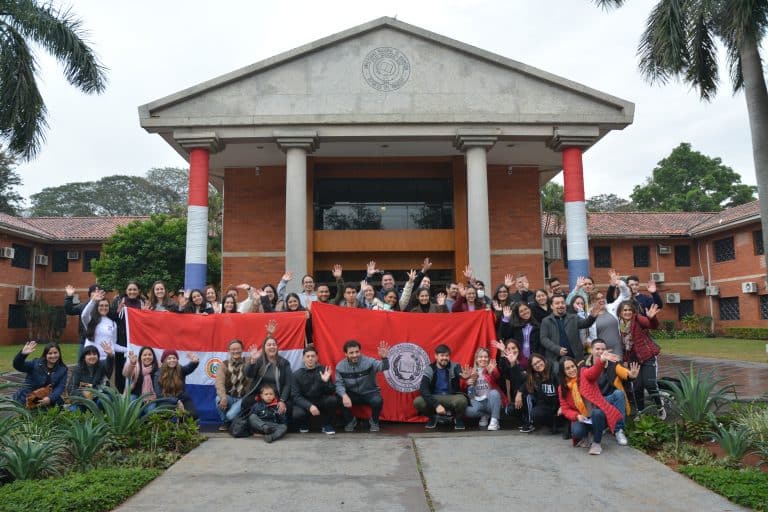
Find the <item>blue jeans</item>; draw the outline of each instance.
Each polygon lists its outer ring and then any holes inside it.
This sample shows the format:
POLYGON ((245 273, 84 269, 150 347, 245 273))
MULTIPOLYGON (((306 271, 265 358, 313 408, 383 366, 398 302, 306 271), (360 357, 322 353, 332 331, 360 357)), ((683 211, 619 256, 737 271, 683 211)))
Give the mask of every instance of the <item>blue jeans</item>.
POLYGON ((586 437, 589 431, 593 431, 593 443, 600 443, 604 431, 606 427, 606 420, 604 412, 598 408, 595 407, 592 411, 590 418, 593 424, 587 424, 577 421, 571 422, 571 433, 572 437, 576 442, 586 437))
POLYGON ((477 401, 473 397, 470 401, 470 405, 466 408, 464 413, 466 417, 474 418, 488 415, 497 420, 500 418, 501 404, 501 397, 498 391, 494 389, 489 390, 485 400, 481 401, 477 401))
POLYGON ((621 414, 621 420, 616 423, 615 430, 624 430, 624 419, 626 416, 626 409, 625 394, 621 390, 617 389, 610 394, 604 396, 605 400, 610 404, 614 406, 621 414))
POLYGON ((230 422, 234 420, 241 412, 241 408, 242 398, 235 398, 227 394, 227 406, 226 410, 222 410, 219 406, 219 402, 217 398, 215 401, 215 407, 217 411, 222 422, 230 422))

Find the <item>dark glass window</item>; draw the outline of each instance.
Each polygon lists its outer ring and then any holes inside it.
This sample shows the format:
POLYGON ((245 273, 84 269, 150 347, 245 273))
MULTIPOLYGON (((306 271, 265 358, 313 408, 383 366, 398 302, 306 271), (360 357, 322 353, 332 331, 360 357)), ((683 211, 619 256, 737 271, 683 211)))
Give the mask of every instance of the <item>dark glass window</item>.
POLYGON ((31 265, 32 250, 30 247, 14 244, 13 243, 14 253, 14 257, 11 264, 14 267, 30 269, 31 265))
POLYGON ((68 272, 68 261, 66 256, 68 252, 64 251, 53 251, 51 256, 52 260, 52 272, 68 272))
POLYGON ((650 250, 649 246, 633 246, 633 255, 634 267, 650 267, 650 250))
POLYGON ((686 299, 687 300, 681 300, 678 306, 678 320, 682 320, 685 316, 694 314, 694 301, 686 299))
POLYGON ((453 229, 453 192, 451 179, 329 179, 317 179, 314 185, 314 230, 386 230, 409 229, 453 229))
POLYGON ((755 255, 764 255, 763 234, 762 230, 757 230, 753 232, 753 239, 754 251, 755 255))
POLYGON ((759 297, 760 305, 760 318, 765 320, 768 319, 768 295, 762 295, 759 297))
POLYGON ((594 264, 595 268, 611 268, 611 246, 594 246, 594 264))
POLYGON ((720 320, 740 320, 740 313, 739 302, 738 297, 731 297, 729 298, 720 298, 719 301, 720 316, 720 320))
POLYGON ((733 237, 726 238, 714 241, 714 256, 716 262, 722 262, 736 259, 735 258, 735 250, 733 237))
POLYGON ((9 304, 8 308, 8 324, 7 326, 9 329, 14 328, 26 328, 27 324, 24 306, 16 304, 9 304))
POLYGON ((674 249, 675 267, 687 267, 691 266, 690 247, 689 245, 674 245, 674 249))
POLYGON ((93 260, 98 260, 100 256, 100 251, 92 251, 94 250, 88 251, 88 250, 83 252, 83 272, 92 272, 91 265, 93 260))

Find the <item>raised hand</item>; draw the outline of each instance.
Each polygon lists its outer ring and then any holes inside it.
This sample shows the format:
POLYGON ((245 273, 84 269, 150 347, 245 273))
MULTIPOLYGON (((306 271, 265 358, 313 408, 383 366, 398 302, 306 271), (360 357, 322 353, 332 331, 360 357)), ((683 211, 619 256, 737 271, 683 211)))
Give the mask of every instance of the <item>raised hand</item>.
POLYGON ((586 278, 583 276, 578 276, 576 283, 576 288, 579 289, 583 287, 586 281, 586 278))
POLYGON ((75 292, 75 288, 71 285, 66 285, 65 288, 65 292, 66 296, 73 296, 75 292))
POLYGON ((629 378, 632 379, 636 379, 640 372, 640 364, 637 362, 631 362, 629 365, 629 378))
POLYGON ((378 353, 381 358, 385 358, 388 357, 389 349, 389 347, 386 341, 382 340, 379 345, 378 348, 378 353))
POLYGON ((286 271, 283 275, 281 279, 283 281, 288 282, 292 280, 292 273, 288 271, 286 271))
POLYGON ((103 290, 96 290, 92 295, 94 301, 98 302, 104 299, 107 293, 103 290))
POLYGON ((105 341, 100 344, 102 348, 107 356, 112 356, 113 354, 113 350, 112 345, 109 341, 105 341))
POLYGON ((512 311, 513 311, 511 306, 504 306, 502 310, 502 314, 504 318, 510 318, 512 315, 512 311))
POLYGON ((413 269, 411 269, 408 274, 408 281, 412 283, 415 282, 416 277, 417 275, 417 271, 413 269))
POLYGON ((430 257, 426 257, 423 261, 422 266, 422 273, 424 274, 428 272, 432 265, 432 263, 429 258, 430 257))
POLYGON ((657 287, 656 282, 652 279, 648 281, 647 286, 647 291, 652 294, 657 292, 657 287))
POLYGON ((504 353, 504 355, 507 360, 510 364, 511 365, 515 365, 519 356, 519 350, 517 353, 513 353, 511 349, 507 348, 505 348, 504 353))
POLYGON ((492 342, 491 340, 491 345, 493 346, 498 350, 503 351, 505 350, 505 346, 503 342, 497 340, 493 340, 492 342))
POLYGON ((186 355, 190 362, 194 363, 198 363, 199 362, 199 358, 197 354, 193 352, 187 352, 186 355))
POLYGON ((274 319, 272 319, 267 322, 266 327, 265 325, 267 335, 272 336, 273 336, 276 330, 277 326, 277 321, 274 319))
POLYGON ((486 368, 486 371, 488 375, 492 374, 496 368, 496 361, 493 359, 491 359, 488 364, 486 368))
POLYGON ((320 373, 320 375, 322 382, 326 382, 327 383, 330 379, 332 375, 332 371, 331 371, 330 367, 325 367, 324 371, 320 373))
POLYGON ((137 364, 138 358, 136 353, 132 351, 131 351, 128 353, 128 357, 131 365, 135 366, 137 364))
POLYGON ((611 269, 609 272, 609 279, 610 285, 615 287, 618 286, 619 276, 615 270, 611 269))
POLYGON ((505 286, 509 289, 513 286, 515 282, 514 278, 512 274, 506 274, 504 277, 504 282, 505 286))
POLYGON ((620 357, 616 354, 612 353, 610 349, 606 349, 601 355, 601 360, 604 362, 613 362, 615 363, 620 361, 620 357))
POLYGON ((492 303, 493 309, 496 311, 502 311, 503 309, 501 305, 497 300, 493 300, 492 303))
POLYGON ((588 314, 594 317, 598 316, 604 310, 605 306, 605 305, 604 301, 594 301, 596 302, 592 305, 588 314))
POLYGON ((474 278, 473 270, 470 265, 466 265, 463 272, 464 277, 469 281, 470 281, 474 278))
POLYGON ((474 368, 468 365, 462 365, 461 370, 460 377, 463 379, 468 380, 472 375, 474 368))
POLYGON ((252 345, 249 350, 250 350, 250 360, 251 364, 254 364, 258 360, 262 353, 262 351, 258 346, 254 345, 252 345))
POLYGON ((381 271, 377 269, 376 268, 376 263, 374 260, 370 260, 372 261, 369 261, 366 267, 366 272, 368 277, 370 277, 381 271))
POLYGON ((445 293, 441 292, 437 294, 436 299, 437 304, 441 306, 445 305, 446 300, 447 296, 445 293))
POLYGON ((23 347, 21 351, 22 355, 28 355, 35 351, 35 350, 37 346, 37 342, 35 341, 28 341, 23 347))
POLYGON ((341 279, 342 275, 342 265, 338 264, 337 264, 332 267, 332 274, 335 280, 337 280, 341 279))
POLYGON ((647 309, 646 310, 646 316, 649 318, 654 318, 658 312, 659 311, 659 307, 654 303, 647 309))

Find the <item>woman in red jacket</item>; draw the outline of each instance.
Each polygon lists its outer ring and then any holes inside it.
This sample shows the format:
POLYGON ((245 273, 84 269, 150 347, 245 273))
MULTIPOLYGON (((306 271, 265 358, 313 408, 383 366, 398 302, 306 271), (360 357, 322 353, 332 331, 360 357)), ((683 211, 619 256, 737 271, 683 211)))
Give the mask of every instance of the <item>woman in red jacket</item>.
POLYGON ((624 301, 618 307, 619 329, 624 348, 625 360, 629 362, 636 362, 640 364, 640 372, 638 378, 633 381, 633 394, 636 412, 642 412, 645 407, 645 391, 647 390, 650 396, 654 401, 662 419, 666 419, 666 412, 662 405, 657 380, 657 357, 660 352, 660 348, 652 339, 649 330, 658 328, 659 323, 656 316, 659 310, 658 306, 654 304, 646 310, 645 315, 639 314, 635 305, 630 301, 624 301))
MULTIPOLYGON (((579 368, 574 359, 565 356, 560 365, 560 386, 559 390, 560 412, 564 417, 571 421, 571 435, 574 443, 583 446, 589 432, 592 431, 593 441, 589 451, 590 455, 600 455, 602 451, 601 443, 603 432, 607 425, 613 433, 618 422, 623 420, 621 412, 605 400, 596 382, 603 370, 604 364, 598 364, 585 368, 579 368)), ((619 357, 609 352, 603 352, 600 357, 602 362, 610 361, 617 362, 619 357)))

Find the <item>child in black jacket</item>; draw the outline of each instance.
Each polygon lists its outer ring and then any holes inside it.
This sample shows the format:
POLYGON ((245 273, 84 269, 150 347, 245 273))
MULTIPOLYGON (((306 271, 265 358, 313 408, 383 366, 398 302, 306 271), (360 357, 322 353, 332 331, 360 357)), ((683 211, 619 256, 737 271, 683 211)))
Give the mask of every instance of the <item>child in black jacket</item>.
POLYGON ((270 443, 284 436, 287 431, 286 418, 285 411, 279 412, 280 405, 274 389, 270 384, 265 384, 261 386, 260 397, 256 402, 252 408, 248 420, 252 431, 264 434, 264 441, 270 443))

